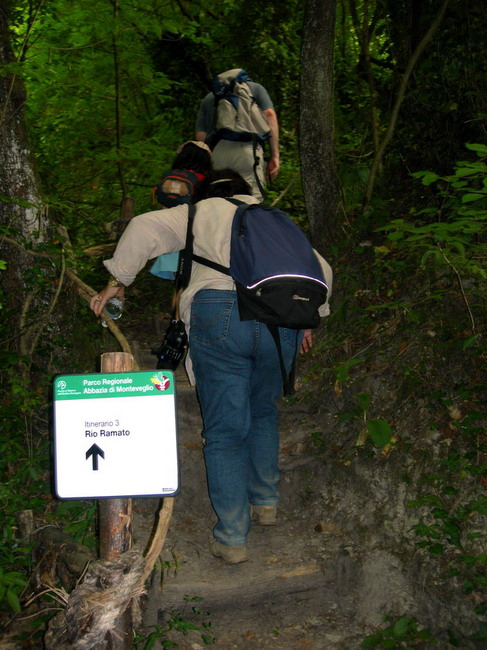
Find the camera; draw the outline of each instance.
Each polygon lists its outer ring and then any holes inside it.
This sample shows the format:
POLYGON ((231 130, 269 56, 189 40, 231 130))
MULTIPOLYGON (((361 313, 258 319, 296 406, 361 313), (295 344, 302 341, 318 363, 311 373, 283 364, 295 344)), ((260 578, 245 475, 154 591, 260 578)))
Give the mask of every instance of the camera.
POLYGON ((175 370, 184 355, 188 339, 183 321, 179 320, 173 320, 170 324, 167 330, 162 344, 157 348, 152 349, 151 353, 157 356, 158 360, 156 368, 161 369, 175 370))

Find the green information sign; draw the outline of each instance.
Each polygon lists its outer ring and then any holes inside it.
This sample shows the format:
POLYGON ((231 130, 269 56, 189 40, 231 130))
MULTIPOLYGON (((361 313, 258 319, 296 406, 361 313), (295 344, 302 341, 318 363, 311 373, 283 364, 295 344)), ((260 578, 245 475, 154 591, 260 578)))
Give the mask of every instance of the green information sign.
POLYGON ((171 371, 161 371, 149 372, 144 371, 140 372, 81 375, 70 375, 58 377, 55 382, 55 400, 69 400, 140 396, 149 396, 158 397, 162 395, 174 395, 174 384, 171 371))
POLYGON ((175 380, 171 370, 59 376, 54 381, 55 466, 56 492, 60 499, 144 496, 172 496, 179 490, 179 478, 175 397, 175 380))

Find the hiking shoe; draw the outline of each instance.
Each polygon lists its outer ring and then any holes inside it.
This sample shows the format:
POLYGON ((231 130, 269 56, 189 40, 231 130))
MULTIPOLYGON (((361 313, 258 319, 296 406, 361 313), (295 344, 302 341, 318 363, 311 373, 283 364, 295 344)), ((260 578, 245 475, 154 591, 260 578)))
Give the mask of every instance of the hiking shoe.
POLYGON ((264 505, 260 506, 256 505, 251 505, 251 512, 253 516, 256 520, 258 524, 265 526, 272 526, 277 524, 277 506, 268 506, 264 505))
POLYGON ((231 546, 220 544, 217 540, 213 539, 210 544, 210 552, 216 557, 221 558, 228 564, 236 564, 248 561, 247 553, 247 549, 246 545, 236 546, 231 546))

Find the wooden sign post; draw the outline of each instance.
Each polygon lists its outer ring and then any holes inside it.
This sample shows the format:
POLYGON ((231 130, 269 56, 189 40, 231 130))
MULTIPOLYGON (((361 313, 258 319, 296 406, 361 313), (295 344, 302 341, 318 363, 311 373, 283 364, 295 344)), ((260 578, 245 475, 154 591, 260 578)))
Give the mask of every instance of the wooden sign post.
MULTIPOLYGON (((131 548, 132 504, 132 499, 126 498, 113 498, 111 499, 99 499, 98 504, 99 509, 100 541, 99 554, 101 560, 113 560, 131 548)), ((110 636, 110 645, 113 650, 130 650, 133 646, 133 625, 130 611, 126 610, 119 618, 114 631, 110 636)), ((122 372, 130 372, 134 370, 134 359, 132 355, 124 352, 102 353, 101 360, 101 373, 122 372)))
MULTIPOLYGON (((131 545, 131 506, 132 500, 127 498, 99 499, 100 535, 100 559, 105 560, 112 560, 128 550, 131 545)), ((114 352, 101 355, 101 373, 122 372, 130 372, 134 370, 134 357, 126 352, 114 352)))

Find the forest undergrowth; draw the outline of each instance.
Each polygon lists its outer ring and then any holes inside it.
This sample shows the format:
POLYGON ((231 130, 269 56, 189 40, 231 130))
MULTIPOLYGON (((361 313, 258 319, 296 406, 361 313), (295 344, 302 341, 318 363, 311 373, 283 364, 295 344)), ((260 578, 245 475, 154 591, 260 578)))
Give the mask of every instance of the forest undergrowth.
MULTIPOLYGON (((416 514, 416 523, 411 527, 409 540, 436 568, 444 590, 461 593, 478 618, 478 628, 472 635, 454 626, 446 631, 450 647, 481 647, 487 640, 486 605, 486 574, 487 554, 485 518, 487 511, 487 401, 485 326, 485 229, 487 214, 485 209, 486 147, 474 145, 478 161, 458 163, 453 174, 441 177, 433 173, 416 174, 424 186, 435 188, 440 203, 421 210, 412 210, 413 219, 396 218, 350 249, 334 264, 337 273, 332 313, 318 338, 302 387, 317 424, 325 419, 325 428, 316 427, 310 434, 318 454, 334 449, 338 462, 347 462, 358 455, 374 458, 378 464, 394 455, 400 458, 405 468, 400 480, 410 484, 414 473, 407 468, 425 466, 421 474, 418 498, 405 504, 416 514)), ((364 639, 363 648, 433 647, 436 637, 407 612, 391 612, 382 629, 364 639)))

